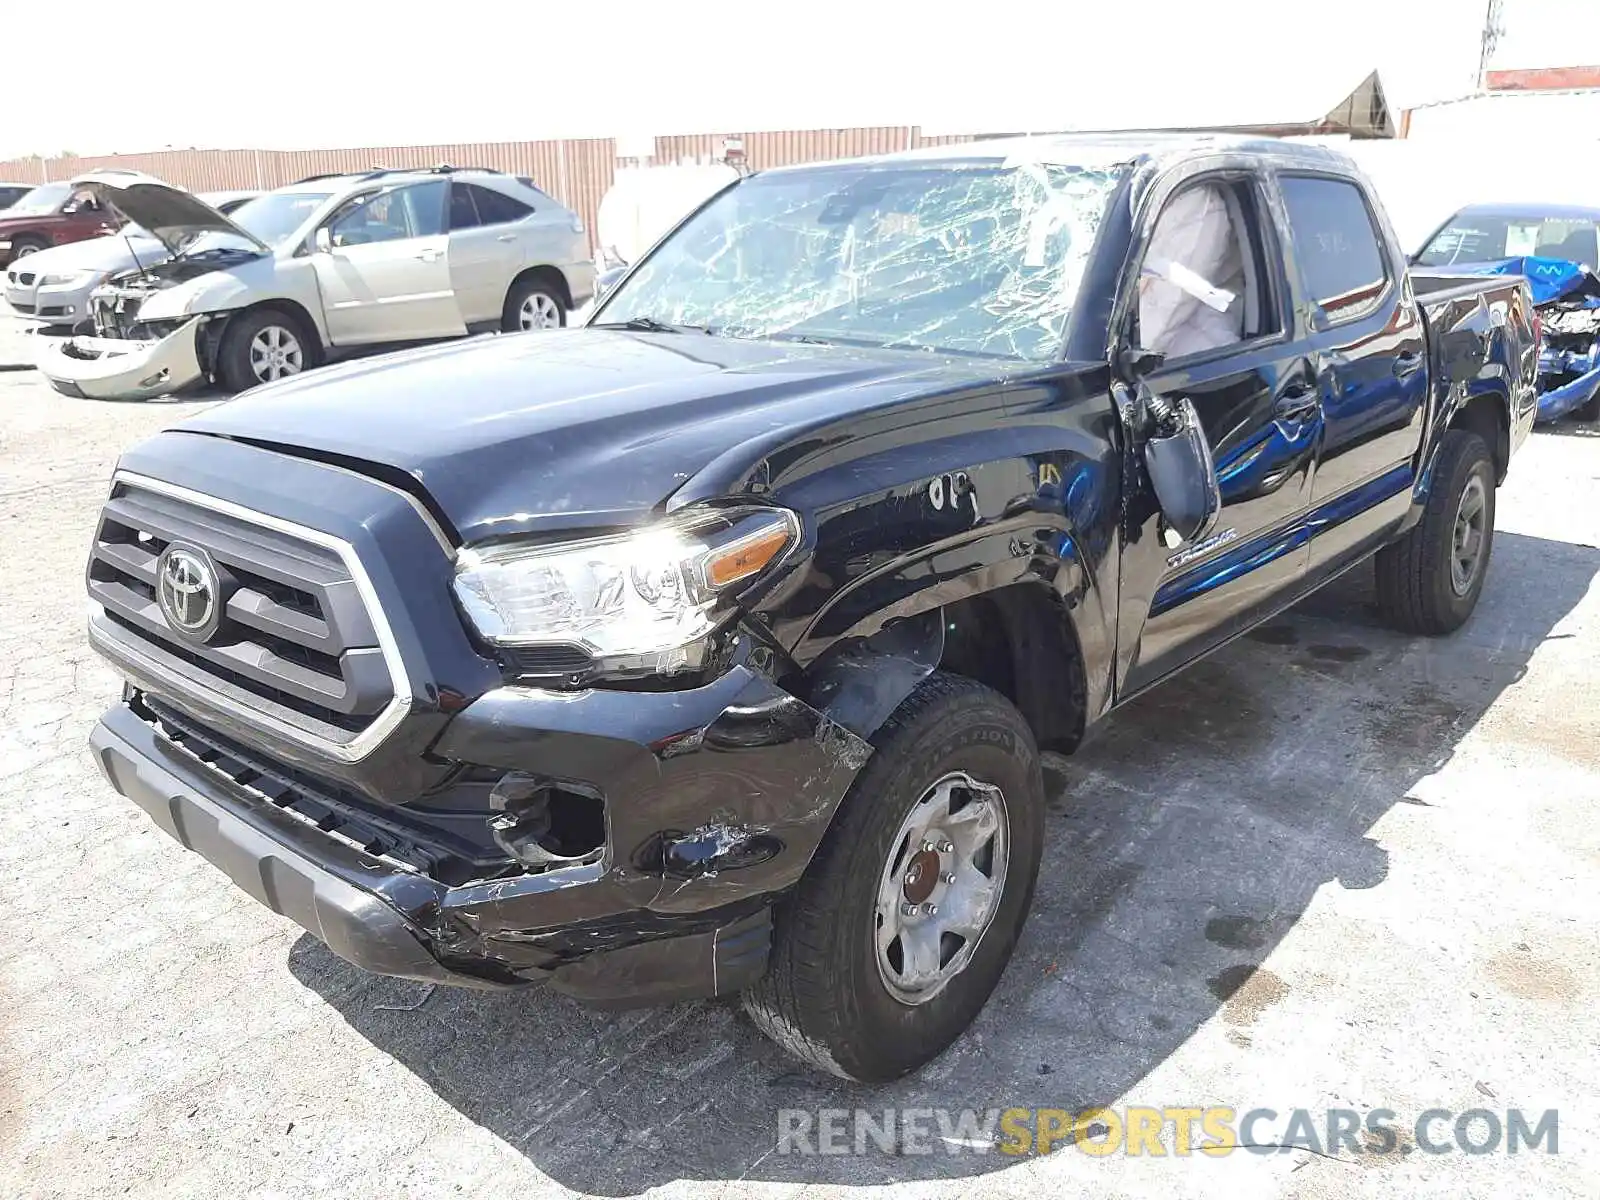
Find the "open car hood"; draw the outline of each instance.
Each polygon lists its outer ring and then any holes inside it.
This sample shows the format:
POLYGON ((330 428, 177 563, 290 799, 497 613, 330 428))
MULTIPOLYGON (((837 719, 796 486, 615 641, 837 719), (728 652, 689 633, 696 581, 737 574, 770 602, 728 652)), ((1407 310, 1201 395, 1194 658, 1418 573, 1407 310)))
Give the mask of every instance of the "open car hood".
POLYGON ((151 176, 138 173, 88 173, 72 181, 74 187, 92 191, 102 202, 110 205, 162 242, 174 256, 203 232, 229 232, 269 254, 270 247, 197 197, 151 176))

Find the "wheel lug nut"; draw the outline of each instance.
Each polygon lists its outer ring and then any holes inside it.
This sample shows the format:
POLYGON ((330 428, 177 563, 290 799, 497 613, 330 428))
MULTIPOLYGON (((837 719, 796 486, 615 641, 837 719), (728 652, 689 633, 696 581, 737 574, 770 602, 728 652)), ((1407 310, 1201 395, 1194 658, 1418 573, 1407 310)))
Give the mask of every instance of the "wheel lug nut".
POLYGON ((946 871, 942 876, 942 881, 946 884, 953 884, 956 878, 955 873, 946 871))
POLYGON ((944 853, 949 853, 953 852, 955 848, 952 841, 946 840, 939 845, 939 850, 944 853))
POLYGON ((902 915, 909 917, 917 915, 920 910, 918 905, 909 903, 902 905, 902 915))
POLYGON ((926 915, 931 916, 937 915, 938 911, 937 905, 927 904, 923 906, 923 910, 926 915))
POLYGON ((925 840, 922 844, 922 850, 925 852, 931 852, 937 848, 933 842, 925 840))

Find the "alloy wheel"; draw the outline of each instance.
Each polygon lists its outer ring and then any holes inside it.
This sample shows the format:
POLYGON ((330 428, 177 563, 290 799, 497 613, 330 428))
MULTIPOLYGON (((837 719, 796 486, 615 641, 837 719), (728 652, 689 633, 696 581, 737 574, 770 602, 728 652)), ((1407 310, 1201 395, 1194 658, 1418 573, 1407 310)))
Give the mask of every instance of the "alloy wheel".
POLYGON ((304 367, 304 353, 300 341, 290 329, 276 325, 268 325, 259 330, 249 344, 249 358, 252 372, 259 381, 268 382, 300 373, 304 367))

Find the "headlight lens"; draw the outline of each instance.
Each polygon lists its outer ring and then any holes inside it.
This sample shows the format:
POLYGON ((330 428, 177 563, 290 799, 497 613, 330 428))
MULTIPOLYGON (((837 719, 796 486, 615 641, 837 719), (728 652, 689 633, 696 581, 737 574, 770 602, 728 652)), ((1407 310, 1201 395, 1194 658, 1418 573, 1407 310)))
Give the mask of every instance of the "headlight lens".
POLYGON ((724 615, 718 604, 728 593, 778 565, 798 541, 799 524, 792 512, 771 508, 748 508, 700 513, 622 535, 566 543, 517 545, 462 552, 453 587, 470 622, 486 640, 503 647, 577 646, 589 655, 595 671, 616 675, 668 674, 700 667, 706 639, 724 615))
POLYGON ((94 273, 89 271, 77 271, 75 272, 44 275, 39 281, 40 286, 69 286, 87 283, 94 279, 94 273))

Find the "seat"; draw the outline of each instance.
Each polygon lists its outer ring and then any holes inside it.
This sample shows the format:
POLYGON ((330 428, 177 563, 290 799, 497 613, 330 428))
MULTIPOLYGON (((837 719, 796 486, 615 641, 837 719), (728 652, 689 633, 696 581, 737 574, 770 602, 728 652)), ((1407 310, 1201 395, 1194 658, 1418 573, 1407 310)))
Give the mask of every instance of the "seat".
POLYGON ((1596 257, 1596 235, 1593 229, 1580 229, 1569 234, 1560 242, 1548 248, 1541 248, 1540 256, 1574 262, 1587 266, 1594 266, 1596 257))

